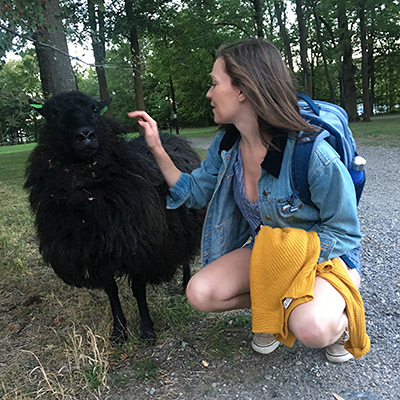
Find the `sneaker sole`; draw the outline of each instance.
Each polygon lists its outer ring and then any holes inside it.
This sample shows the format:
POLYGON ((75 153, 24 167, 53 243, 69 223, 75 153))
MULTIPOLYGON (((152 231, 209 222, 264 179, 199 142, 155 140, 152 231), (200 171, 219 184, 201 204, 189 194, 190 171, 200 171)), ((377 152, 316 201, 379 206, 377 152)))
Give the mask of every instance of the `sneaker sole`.
POLYGON ((280 343, 281 342, 274 340, 271 344, 263 346, 261 346, 252 341, 251 346, 254 351, 261 354, 269 354, 276 350, 280 343))
POLYGON ((327 360, 333 363, 343 363, 349 361, 349 360, 354 358, 354 357, 351 353, 347 352, 348 353, 340 355, 336 355, 330 354, 327 350, 326 353, 327 360))

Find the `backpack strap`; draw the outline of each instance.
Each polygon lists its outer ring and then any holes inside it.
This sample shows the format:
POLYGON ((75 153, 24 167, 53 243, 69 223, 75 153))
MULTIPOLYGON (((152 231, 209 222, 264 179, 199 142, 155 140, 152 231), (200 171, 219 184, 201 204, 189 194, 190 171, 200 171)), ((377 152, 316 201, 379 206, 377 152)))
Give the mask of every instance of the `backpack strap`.
POLYGON ((314 113, 317 116, 321 115, 320 114, 320 110, 317 104, 307 95, 303 93, 297 93, 297 98, 304 100, 314 113))
POLYGON ((315 146, 322 140, 329 136, 329 132, 324 131, 320 132, 301 132, 297 138, 293 150, 291 163, 290 176, 291 182, 294 192, 303 203, 308 204, 312 204, 308 181, 308 171, 310 159, 315 146))

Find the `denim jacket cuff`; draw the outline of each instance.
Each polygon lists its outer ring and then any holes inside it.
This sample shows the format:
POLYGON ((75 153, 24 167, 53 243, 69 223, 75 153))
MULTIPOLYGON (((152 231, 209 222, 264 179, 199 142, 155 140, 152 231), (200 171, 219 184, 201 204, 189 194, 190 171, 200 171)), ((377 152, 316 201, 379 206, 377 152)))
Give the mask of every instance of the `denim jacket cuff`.
POLYGON ((181 206, 187 199, 190 193, 189 191, 190 187, 190 178, 189 174, 185 173, 181 173, 181 177, 180 178, 175 185, 169 188, 169 194, 167 197, 167 209, 175 209, 181 206))
POLYGON ((318 263, 328 261, 331 257, 331 253, 336 243, 336 240, 331 238, 325 237, 321 237, 320 235, 320 247, 321 245, 320 255, 318 261, 318 263))

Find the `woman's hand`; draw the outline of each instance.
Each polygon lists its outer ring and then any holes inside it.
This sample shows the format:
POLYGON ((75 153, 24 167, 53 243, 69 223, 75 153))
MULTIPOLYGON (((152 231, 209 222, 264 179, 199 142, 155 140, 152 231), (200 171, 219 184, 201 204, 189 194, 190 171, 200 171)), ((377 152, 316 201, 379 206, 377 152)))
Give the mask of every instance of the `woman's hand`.
POLYGON ((145 132, 144 134, 146 142, 151 151, 158 149, 161 145, 162 147, 158 129, 157 122, 152 118, 144 111, 133 111, 128 113, 129 117, 137 120, 138 124, 143 127, 145 132))
POLYGON ((145 132, 144 134, 146 143, 154 157, 169 187, 173 186, 180 178, 181 172, 174 164, 162 145, 158 129, 157 122, 153 119, 144 111, 134 111, 127 114, 131 118, 136 119, 139 125, 143 127, 145 132))

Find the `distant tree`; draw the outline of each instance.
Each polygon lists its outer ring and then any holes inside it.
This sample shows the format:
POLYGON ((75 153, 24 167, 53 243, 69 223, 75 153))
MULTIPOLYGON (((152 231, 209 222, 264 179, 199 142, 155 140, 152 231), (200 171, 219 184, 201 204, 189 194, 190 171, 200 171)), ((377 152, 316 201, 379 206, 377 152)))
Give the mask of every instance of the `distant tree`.
POLYGON ((346 0, 337 0, 337 13, 339 32, 339 40, 342 56, 342 60, 340 72, 341 102, 341 104, 347 112, 350 121, 358 121, 357 104, 357 92, 355 82, 355 76, 356 68, 353 62, 352 54, 353 54, 351 38, 352 40, 352 33, 349 29, 348 24, 348 19, 345 11, 348 9, 346 0))
POLYGON ((313 89, 312 76, 307 54, 308 54, 307 39, 307 28, 304 16, 303 10, 304 6, 302 0, 296 0, 296 10, 298 27, 299 31, 300 43, 300 53, 301 65, 303 70, 304 86, 304 90, 309 96, 313 96, 313 89))
POLYGON ((36 119, 29 106, 28 99, 37 97, 41 91, 41 85, 39 77, 39 70, 36 58, 33 49, 21 54, 22 60, 9 60, 0 71, 0 145, 9 144, 17 144, 36 140, 38 129, 36 119))
POLYGON ((285 9, 285 3, 281 0, 274 0, 274 5, 275 13, 281 37, 283 41, 285 58, 289 68, 294 73, 293 57, 291 49, 291 45, 287 30, 287 26, 286 22, 287 22, 284 18, 286 14, 285 9))
MULTIPOLYGON (((88 16, 93 51, 96 67, 95 67, 98 80, 100 99, 104 100, 110 97, 104 65, 106 61, 105 36, 104 4, 104 0, 87 0, 88 16)), ((110 117, 111 115, 111 108, 107 112, 110 117)))
POLYGON ((363 122, 371 122, 370 113, 371 112, 370 105, 370 93, 369 78, 370 78, 368 70, 368 49, 367 36, 366 15, 365 17, 367 2, 366 0, 359 0, 359 11, 360 33, 361 52, 362 70, 362 88, 363 110, 363 122))
POLYGON ((254 8, 254 19, 258 38, 264 38, 263 17, 262 2, 259 0, 250 0, 254 8))
POLYGON ((335 88, 329 68, 329 65, 325 49, 325 45, 321 27, 321 21, 318 8, 318 0, 308 0, 311 7, 314 18, 315 29, 315 33, 318 50, 321 56, 326 80, 329 90, 329 98, 330 102, 335 103, 337 102, 336 96, 336 92, 335 88))

